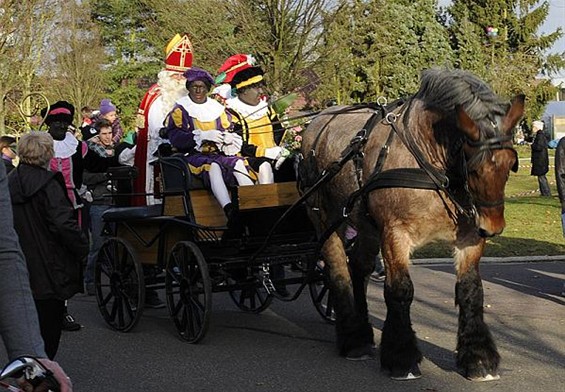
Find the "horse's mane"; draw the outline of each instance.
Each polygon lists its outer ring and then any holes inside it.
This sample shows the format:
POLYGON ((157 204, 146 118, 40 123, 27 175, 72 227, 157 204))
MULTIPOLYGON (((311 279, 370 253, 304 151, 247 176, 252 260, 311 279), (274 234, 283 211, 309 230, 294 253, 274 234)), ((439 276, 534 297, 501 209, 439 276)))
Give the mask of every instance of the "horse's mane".
POLYGON ((469 72, 461 70, 453 70, 432 68, 422 72, 420 89, 414 97, 423 101, 427 109, 438 110, 442 111, 448 115, 453 115, 455 111, 456 106, 460 105, 471 118, 475 121, 479 121, 487 118, 493 120, 495 116, 504 114, 508 108, 508 103, 502 102, 498 96, 492 91, 488 85, 469 72))

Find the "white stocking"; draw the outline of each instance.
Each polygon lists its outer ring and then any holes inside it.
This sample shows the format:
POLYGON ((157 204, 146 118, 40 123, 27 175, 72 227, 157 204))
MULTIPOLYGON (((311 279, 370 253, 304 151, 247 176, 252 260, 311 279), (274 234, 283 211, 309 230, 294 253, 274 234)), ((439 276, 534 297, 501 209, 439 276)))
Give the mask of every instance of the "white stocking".
POLYGON ((210 166, 209 175, 211 186, 212 191, 214 195, 220 204, 222 208, 227 204, 231 202, 230 196, 222 175, 222 171, 220 167, 217 163, 212 163, 210 166))
POLYGON ((248 172, 243 162, 243 160, 238 160, 234 167, 234 176, 240 186, 254 185, 254 183, 250 177, 248 172))
POLYGON ((274 176, 272 166, 269 162, 263 162, 259 167, 258 180, 259 184, 270 184, 274 183, 274 176))

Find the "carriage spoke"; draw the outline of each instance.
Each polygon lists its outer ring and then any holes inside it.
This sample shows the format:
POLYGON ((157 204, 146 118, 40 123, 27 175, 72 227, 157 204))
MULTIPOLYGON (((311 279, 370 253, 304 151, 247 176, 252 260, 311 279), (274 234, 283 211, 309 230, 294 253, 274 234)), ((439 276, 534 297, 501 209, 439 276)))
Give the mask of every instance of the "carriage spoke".
MULTIPOLYGON (((169 269, 167 269, 167 273, 174 282, 178 285, 180 285, 179 277, 180 277, 178 273, 169 269)), ((173 268, 178 270, 178 264, 177 262, 173 268)))
POLYGON ((117 297, 115 297, 113 302, 112 303, 112 308, 110 314, 110 319, 113 321, 115 321, 116 315, 118 308, 118 304, 119 298, 117 297))
POLYGON ((119 264, 119 265, 121 268, 125 268, 126 265, 127 267, 128 256, 129 256, 128 252, 127 252, 123 249, 122 248, 122 253, 121 258, 119 264))
POLYGON ((118 302, 118 326, 123 327, 125 323, 124 318, 124 312, 123 305, 124 297, 122 296, 120 296, 118 302))
POLYGON ((205 306, 201 303, 197 297, 191 297, 190 300, 194 307, 198 309, 199 311, 204 312, 205 308, 205 306))
MULTIPOLYGON (((256 306, 255 295, 256 297, 257 291, 258 290, 255 290, 250 293, 251 295, 249 296, 250 302, 250 308, 255 308, 256 306)), ((252 289, 251 289, 249 290, 254 290, 252 289)))
POLYGON ((111 290, 106 297, 106 299, 105 297, 101 303, 102 306, 104 306, 110 301, 113 296, 113 292, 111 290))
POLYGON ((125 306, 126 304, 126 309, 131 317, 133 317, 133 313, 134 309, 132 306, 132 303, 134 303, 133 299, 128 293, 124 292, 122 292, 122 297, 123 295, 125 306))
POLYGON ((128 267, 122 271, 121 276, 124 277, 124 278, 129 276, 131 272, 135 270, 135 266, 133 263, 130 265, 125 267, 128 267))
POLYGON ((187 318, 186 323, 186 331, 188 335, 189 336, 194 338, 195 334, 193 322, 193 311, 192 307, 188 306, 185 306, 185 313, 187 318))
POLYGON ((202 313, 203 309, 198 306, 194 301, 190 307, 192 311, 192 318, 194 322, 194 326, 196 326, 198 330, 202 324, 202 313))
POLYGON ((183 305, 182 301, 179 300, 179 301, 174 308, 172 313, 173 317, 176 317, 179 313, 183 307, 183 305))
POLYGON ((327 303, 325 307, 325 315, 328 317, 333 317, 334 315, 333 307, 334 309, 333 302, 333 297, 330 295, 329 294, 327 303))
POLYGON ((328 290, 328 289, 325 285, 320 291, 318 295, 315 299, 318 302, 322 302, 322 301, 328 290))
POLYGON ((182 339, 195 344, 202 338, 207 327, 210 309, 209 298, 211 294, 211 287, 208 279, 208 272, 203 261, 203 257, 195 244, 187 241, 176 243, 170 254, 167 263, 167 272, 165 282, 169 305, 169 313, 174 322, 178 332, 182 339))

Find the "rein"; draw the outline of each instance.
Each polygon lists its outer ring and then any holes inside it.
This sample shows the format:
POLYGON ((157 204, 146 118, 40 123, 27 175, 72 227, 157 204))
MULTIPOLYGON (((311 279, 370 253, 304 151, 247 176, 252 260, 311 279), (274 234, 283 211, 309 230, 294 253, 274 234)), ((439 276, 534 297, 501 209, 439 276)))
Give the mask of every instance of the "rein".
MULTIPOLYGON (((350 195, 343 210, 343 217, 331 225, 326 231, 320 243, 322 243, 340 226, 344 219, 348 217, 358 197, 362 195, 366 197, 372 190, 387 188, 403 188, 437 190, 449 213, 455 221, 457 216, 449 209, 443 195, 438 191, 443 191, 455 207, 458 213, 471 220, 477 215, 477 207, 483 207, 490 208, 499 206, 504 203, 504 199, 493 201, 486 201, 474 199, 468 187, 468 173, 475 171, 478 164, 483 160, 486 153, 497 149, 510 149, 516 153, 511 144, 511 136, 502 135, 474 142, 469 140, 464 141, 471 147, 478 149, 467 162, 463 153, 462 161, 464 200, 465 206, 455 194, 454 189, 450 188, 451 182, 445 171, 439 170, 430 164, 418 146, 410 133, 402 132, 397 125, 397 121, 403 114, 398 115, 391 112, 386 107, 381 106, 385 123, 390 125, 392 129, 380 152, 372 173, 364 184, 360 185, 359 189, 350 195), (420 168, 400 168, 383 171, 382 170, 395 134, 402 142, 416 160, 420 168)), ((314 143, 315 146, 324 130, 323 128, 319 133, 314 143)), ((367 125, 360 132, 366 131, 367 125)))
POLYGON ((489 201, 474 200, 468 188, 468 173, 476 170, 476 166, 484 158, 484 154, 493 150, 504 149, 510 149, 517 154, 512 145, 508 145, 512 138, 506 134, 474 142, 469 140, 464 141, 471 147, 478 149, 467 162, 463 153, 463 172, 464 182, 463 186, 469 207, 464 207, 457 199, 453 191, 449 188, 450 181, 446 173, 437 169, 429 163, 413 138, 411 134, 402 132, 396 124, 401 115, 394 114, 391 110, 404 105, 404 101, 398 100, 387 106, 380 102, 350 106, 342 110, 326 114, 332 116, 316 136, 310 151, 312 159, 316 156, 316 147, 322 135, 327 129, 332 120, 339 114, 349 113, 360 108, 370 108, 373 112, 362 128, 350 141, 337 160, 331 163, 309 185, 299 181, 299 188, 302 193, 301 197, 293 203, 273 225, 261 247, 249 258, 253 262, 266 247, 270 239, 281 222, 293 211, 310 197, 314 192, 327 183, 338 174, 348 161, 354 160, 358 171, 363 159, 363 149, 371 133, 379 121, 384 120, 392 129, 380 151, 374 168, 366 183, 350 195, 344 207, 342 217, 331 224, 324 232, 318 240, 320 249, 333 232, 337 230, 348 216, 359 196, 366 196, 374 190, 385 188, 405 188, 434 190, 438 192, 452 218, 457 218, 447 206, 444 199, 439 191, 443 191, 456 208, 459 213, 470 219, 474 218, 477 213, 476 206, 483 207, 495 207, 503 204, 505 200, 489 201), (381 171, 386 159, 395 135, 399 138, 416 160, 420 168, 400 168, 381 171))
MULTIPOLYGON (((331 113, 332 117, 328 123, 338 114, 347 113, 363 107, 381 110, 375 110, 364 126, 350 141, 347 147, 341 152, 340 157, 321 172, 314 182, 306 191, 302 193, 301 197, 292 204, 274 224, 259 249, 250 257, 250 261, 254 261, 266 247, 270 239, 282 221, 300 205, 304 202, 317 190, 338 174, 345 164, 361 153, 363 148, 366 143, 371 132, 374 128, 377 122, 381 119, 385 112, 385 107, 380 104, 366 104, 362 105, 351 106, 343 110, 331 113)), ((318 242, 320 247, 324 244, 331 234, 334 231, 340 226, 343 221, 341 219, 331 225, 332 231, 326 230, 324 234, 318 242)), ((327 127, 327 124, 319 133, 316 138, 311 152, 315 157, 315 152, 314 147, 317 143, 321 135, 327 127)))

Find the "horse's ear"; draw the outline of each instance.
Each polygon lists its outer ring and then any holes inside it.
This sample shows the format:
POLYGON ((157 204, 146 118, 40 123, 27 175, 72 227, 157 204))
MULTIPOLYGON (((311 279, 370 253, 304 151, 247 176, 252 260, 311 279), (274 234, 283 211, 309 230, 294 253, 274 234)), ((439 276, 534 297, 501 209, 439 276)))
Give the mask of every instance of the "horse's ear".
POLYGON ((525 94, 519 94, 511 101, 511 106, 502 120, 502 129, 506 132, 510 131, 515 126, 522 116, 524 112, 525 100, 525 94))
POLYGON ((461 105, 456 105, 457 124, 460 130, 466 135, 469 140, 474 141, 478 141, 480 138, 480 133, 479 129, 476 124, 467 114, 461 105))

